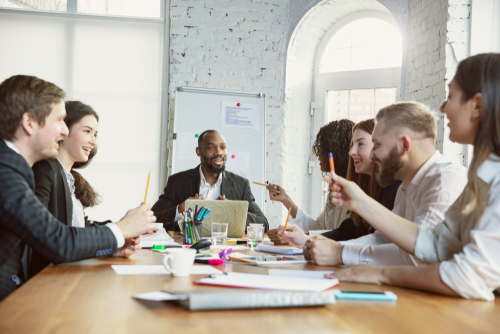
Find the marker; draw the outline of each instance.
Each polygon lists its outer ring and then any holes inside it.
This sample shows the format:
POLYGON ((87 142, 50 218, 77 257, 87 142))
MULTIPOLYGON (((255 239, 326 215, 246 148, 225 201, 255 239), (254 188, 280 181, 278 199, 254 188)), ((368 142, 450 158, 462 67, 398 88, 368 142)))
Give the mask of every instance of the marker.
MULTIPOLYGON (((334 162, 332 153, 330 151, 329 156, 329 161, 332 174, 333 173, 335 173, 334 162)), ((333 190, 334 189, 336 189, 336 185, 334 180, 332 179, 333 190)))

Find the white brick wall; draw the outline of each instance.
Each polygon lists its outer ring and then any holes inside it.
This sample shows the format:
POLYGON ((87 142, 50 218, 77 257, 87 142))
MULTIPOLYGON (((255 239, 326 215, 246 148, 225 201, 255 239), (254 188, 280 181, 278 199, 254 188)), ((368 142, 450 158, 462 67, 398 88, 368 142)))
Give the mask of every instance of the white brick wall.
MULTIPOLYGON (((266 170, 267 180, 282 184, 300 207, 308 208, 308 184, 307 163, 309 159, 312 139, 310 126, 309 107, 311 100, 314 57, 320 39, 332 24, 349 13, 360 10, 380 10, 392 12, 401 29, 407 53, 404 89, 404 98, 418 100, 437 108, 446 94, 445 79, 449 79, 453 65, 452 56, 463 58, 468 47, 464 34, 469 11, 466 0, 353 0, 171 0, 169 108, 169 153, 172 146, 171 136, 173 123, 174 88, 183 85, 201 87, 262 92, 266 94, 267 107, 266 128, 266 170)), ((265 210, 271 226, 275 226, 282 222, 285 211, 281 204, 267 201, 265 210)), ((440 144, 444 137, 444 125, 440 124, 440 144)), ((445 142, 445 151, 452 149, 445 142)))
MULTIPOLYGON (((405 100, 415 100, 427 104, 436 112, 448 93, 448 84, 452 80, 457 63, 468 55, 469 45, 470 0, 410 0, 409 13, 406 73, 405 74, 405 100)), ((440 119, 438 125, 438 133, 436 145, 439 150, 452 156, 464 164, 463 146, 449 141, 449 130, 446 124, 445 116, 438 112, 440 119)))

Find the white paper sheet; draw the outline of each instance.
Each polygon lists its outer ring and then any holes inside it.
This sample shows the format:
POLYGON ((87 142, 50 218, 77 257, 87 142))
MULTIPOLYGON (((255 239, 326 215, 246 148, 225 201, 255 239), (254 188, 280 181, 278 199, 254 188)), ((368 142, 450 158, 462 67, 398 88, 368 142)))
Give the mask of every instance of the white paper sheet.
POLYGON ((198 282, 213 285, 218 285, 238 287, 249 288, 267 289, 297 291, 323 291, 333 287, 339 284, 339 281, 335 279, 315 279, 291 277, 276 276, 252 274, 239 273, 235 272, 231 272, 226 275, 221 275, 214 278, 204 278, 199 280, 198 282))
POLYGON ((327 279, 323 276, 326 274, 330 274, 335 272, 331 271, 324 271, 302 270, 294 270, 274 269, 269 269, 268 274, 272 276, 276 276, 297 277, 301 278, 320 279, 327 279))
MULTIPOLYGON (((111 265, 112 269, 119 275, 170 275, 163 265, 111 265)), ((191 268, 190 275, 203 275, 222 274, 222 271, 210 266, 196 265, 191 268)))
POLYGON ((243 258, 254 257, 253 255, 249 255, 237 252, 233 253, 233 251, 230 255, 230 256, 238 258, 243 258))
POLYGON ((248 152, 236 152, 228 151, 226 163, 226 171, 229 171, 240 176, 248 179, 249 171, 249 160, 250 160, 248 152))
POLYGON ((196 154, 196 149, 198 146, 198 139, 196 136, 197 133, 191 132, 177 132, 176 135, 176 143, 177 141, 176 151, 177 159, 188 160, 199 160, 199 158, 196 154))
POLYGON ((255 104, 250 104, 242 103, 238 107, 236 102, 221 102, 221 127, 226 128, 239 128, 248 129, 259 130, 260 109, 259 105, 255 104))
POLYGON ((137 294, 132 297, 138 299, 156 301, 178 300, 187 300, 189 297, 186 295, 176 295, 161 291, 155 291, 151 292, 137 294))

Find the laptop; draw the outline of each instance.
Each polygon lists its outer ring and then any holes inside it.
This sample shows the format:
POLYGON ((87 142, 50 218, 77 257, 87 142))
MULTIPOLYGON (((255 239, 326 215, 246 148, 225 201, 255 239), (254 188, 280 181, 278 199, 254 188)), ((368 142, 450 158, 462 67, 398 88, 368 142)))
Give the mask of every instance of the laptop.
POLYGON ((202 231, 202 237, 211 237, 211 222, 222 223, 228 223, 228 232, 227 237, 232 238, 239 238, 244 237, 248 210, 249 201, 201 200, 191 200, 187 199, 185 207, 187 211, 188 208, 195 210, 196 205, 198 205, 198 211, 202 206, 210 210, 209 216, 203 220, 202 231))

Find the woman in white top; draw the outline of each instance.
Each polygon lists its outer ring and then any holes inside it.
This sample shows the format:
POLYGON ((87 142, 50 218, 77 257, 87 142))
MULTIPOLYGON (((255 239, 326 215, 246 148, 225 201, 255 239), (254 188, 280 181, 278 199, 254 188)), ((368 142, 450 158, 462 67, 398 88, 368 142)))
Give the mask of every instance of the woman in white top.
MULTIPOLYGON (((354 122, 346 119, 337 121, 333 121, 325 125, 319 130, 312 148, 312 152, 318 159, 322 173, 330 173, 329 156, 330 151, 333 155, 335 167, 338 174, 344 177, 347 175, 349 159, 348 154, 350 147, 354 122)), ((284 188, 276 184, 271 184, 267 187, 271 200, 281 202, 287 209, 291 208, 289 224, 297 224, 303 231, 316 230, 330 230, 336 228, 344 220, 349 217, 347 210, 340 209, 336 211, 335 207, 328 198, 325 204, 325 208, 316 219, 310 216, 302 209, 297 206, 286 192, 284 188)), ((277 243, 281 243, 277 238, 277 229, 271 229, 267 233, 271 240, 277 243)))
POLYGON ((500 69, 500 54, 479 54, 460 62, 455 76, 449 86, 449 96, 440 109, 449 118, 450 140, 460 143, 474 145, 474 153, 468 174, 469 182, 460 196, 446 213, 444 221, 433 228, 419 226, 396 215, 382 207, 362 191, 357 185, 334 174, 332 176, 339 186, 331 193, 332 203, 356 212, 375 228, 404 250, 430 264, 421 267, 394 266, 390 267, 361 265, 336 271, 333 277, 346 281, 394 285, 471 299, 494 300, 493 291, 500 287, 500 69))

